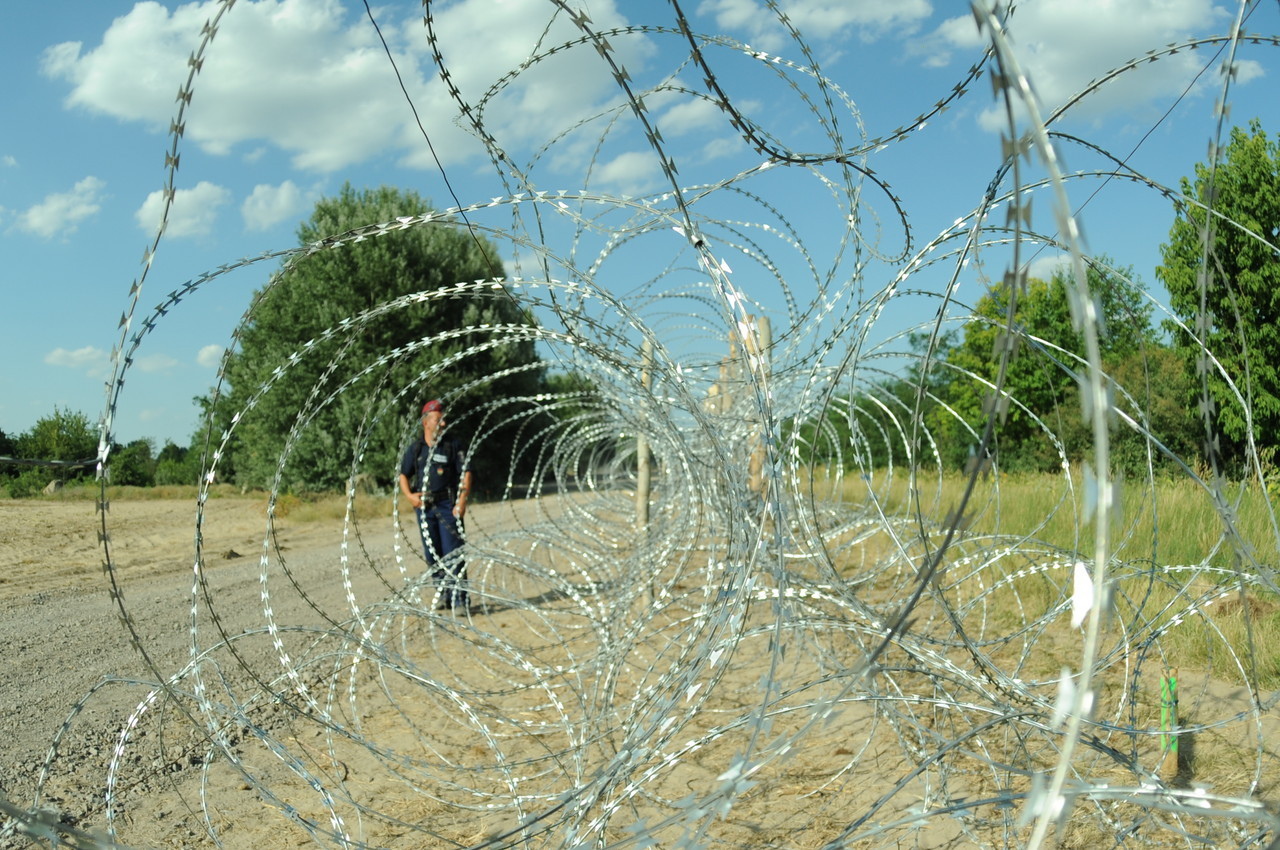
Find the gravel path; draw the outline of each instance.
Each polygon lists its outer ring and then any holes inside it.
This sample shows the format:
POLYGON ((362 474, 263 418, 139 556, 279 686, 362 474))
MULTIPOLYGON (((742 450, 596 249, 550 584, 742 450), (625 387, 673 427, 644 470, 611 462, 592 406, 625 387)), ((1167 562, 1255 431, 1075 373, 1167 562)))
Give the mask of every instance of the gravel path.
MULTIPOLYGON (((101 790, 119 730, 158 678, 133 645, 100 571, 98 580, 10 595, 0 607, 0 642, 4 660, 0 667, 0 794, 19 807, 29 807, 51 742, 59 738, 53 776, 40 803, 55 808, 71 822, 97 824, 103 805, 101 790), (95 688, 106 678, 126 680, 95 688)), ((174 558, 167 569, 125 579, 122 596, 140 642, 163 675, 179 671, 189 660, 192 577, 187 561, 174 558)), ((208 580, 223 627, 229 634, 265 627, 258 550, 242 545, 243 552, 228 550, 208 558, 208 580)), ((343 617, 349 608, 339 570, 341 547, 332 540, 307 535, 284 552, 285 562, 314 605, 332 616, 343 617)), ((276 621, 284 625, 317 624, 323 618, 276 572, 271 602, 276 621)), ((248 666, 257 671, 280 670, 269 639, 240 642, 248 666)), ((135 765, 153 763, 157 775, 175 770, 174 755, 143 744, 131 744, 129 758, 135 765)), ((354 572, 353 591, 360 600, 384 599, 388 591, 368 566, 354 572)), ((366 543, 379 554, 383 570, 392 566, 392 533, 388 530, 366 543)), ((202 623, 197 633, 203 647, 217 642, 218 633, 202 607, 202 623)), ((0 847, 25 846, 22 840, 0 838, 0 847)), ((229 672, 248 680, 243 670, 229 672)))
MULTIPOLYGON (((100 520, 92 501, 0 501, 0 774, 0 800, 25 811, 35 802, 72 826, 101 833, 104 827, 106 778, 121 730, 158 681, 181 671, 191 658, 193 503, 179 500, 113 503, 109 515, 113 565, 137 643, 132 640, 101 567, 100 520), (57 745, 50 775, 41 779, 52 743, 57 745)), ((201 651, 221 643, 221 634, 251 636, 234 642, 239 659, 220 649, 216 669, 228 681, 220 699, 241 699, 260 692, 253 678, 278 678, 283 669, 268 630, 267 605, 293 658, 305 654, 310 632, 288 632, 289 626, 325 629, 352 616, 348 594, 363 608, 386 599, 403 583, 397 556, 412 577, 424 569, 416 543, 398 540, 388 517, 365 523, 344 541, 342 521, 278 522, 269 555, 269 599, 264 602, 261 560, 266 523, 261 505, 251 500, 229 498, 208 503, 202 528, 206 598, 200 593, 196 634, 201 651), (342 573, 342 552, 349 552, 351 579, 348 589, 342 573)), ((144 719, 126 749, 118 791, 134 846, 201 846, 207 837, 173 794, 174 788, 199 786, 207 743, 197 738, 190 723, 169 713, 170 723, 144 719)), ((472 534, 535 521, 547 505, 477 504, 467 516, 472 534)), ((262 801, 249 792, 220 795, 219 814, 248 823, 261 821, 262 801)), ((272 732, 286 730, 294 715, 281 705, 255 708, 254 719, 272 732)), ((0 837, 0 850, 30 846, 26 838, 0 837)))

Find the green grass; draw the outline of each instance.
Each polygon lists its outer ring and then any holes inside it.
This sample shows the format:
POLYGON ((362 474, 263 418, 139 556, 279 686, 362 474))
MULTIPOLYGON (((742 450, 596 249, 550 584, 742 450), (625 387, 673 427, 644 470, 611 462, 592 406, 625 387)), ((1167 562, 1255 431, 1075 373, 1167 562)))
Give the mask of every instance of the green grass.
MULTIPOLYGON (((147 500, 196 499, 198 491, 196 485, 160 485, 148 487, 111 485, 107 487, 106 495, 109 500, 123 500, 136 501, 147 500)), ((96 481, 89 480, 66 485, 52 495, 36 494, 26 498, 35 501, 90 501, 98 499, 101 494, 100 486, 96 481)), ((257 498, 265 500, 265 493, 243 493, 236 487, 227 483, 210 486, 209 499, 232 498, 257 498)))
MULTIPOLYGON (((343 494, 310 494, 302 496, 287 493, 276 496, 275 516, 302 523, 340 520, 346 515, 347 499, 343 494)), ((108 486, 106 494, 109 501, 195 500, 199 492, 194 485, 160 485, 152 487, 108 486)), ((92 501, 100 498, 101 492, 97 482, 90 481, 66 486, 54 494, 28 497, 34 501, 92 501)), ((387 495, 362 494, 355 498, 355 514, 360 520, 390 515, 392 498, 387 495)), ((243 491, 230 484, 219 484, 209 487, 208 498, 212 500, 235 499, 260 504, 265 512, 269 494, 262 490, 243 491)))
MULTIPOLYGON (((302 523, 340 521, 347 515, 348 501, 344 495, 332 494, 323 494, 301 497, 285 493, 277 498, 275 513, 277 517, 287 517, 293 521, 302 523)), ((389 495, 371 495, 359 494, 354 501, 354 516, 362 520, 390 516, 393 501, 389 495)))
MULTIPOLYGON (((1280 645, 1280 598, 1249 583, 1242 602, 1233 570, 1252 573, 1248 559, 1238 559, 1223 514, 1216 509, 1212 495, 1194 481, 1186 478, 1131 483, 1122 489, 1121 509, 1115 512, 1111 537, 1114 613, 1108 632, 1112 642, 1121 640, 1120 624, 1125 624, 1129 634, 1158 635, 1160 647, 1173 664, 1189 669, 1228 671, 1240 658, 1249 676, 1265 689, 1280 687, 1280 660, 1273 648, 1280 645)), ((965 604, 971 596, 986 593, 985 610, 997 629, 1012 630, 1062 604, 1071 594, 1071 572, 1064 566, 1011 577, 1012 572, 1037 564, 1067 563, 1076 558, 1091 559, 1095 551, 1094 528, 1079 470, 1073 470, 1071 487, 1063 475, 1005 475, 978 480, 972 492, 964 537, 985 546, 1017 544, 1029 557, 1004 559, 991 565, 982 578, 984 588, 953 587, 953 604, 965 604)), ((837 486, 815 469, 814 496, 836 498, 848 504, 864 504, 873 494, 888 516, 923 515, 927 525, 940 524, 954 511, 968 482, 960 475, 920 480, 912 493, 905 476, 847 477, 837 486)), ((1280 563, 1267 493, 1257 485, 1228 484, 1225 489, 1240 547, 1261 565, 1280 563)), ((1055 663, 1046 656, 1043 674, 1056 674, 1055 663)), ((1068 641, 1066 616, 1060 617, 1063 636, 1068 641)))
MULTIPOLYGON (((1112 513, 1111 555, 1126 561, 1143 560, 1164 564, 1208 564, 1229 569, 1235 562, 1236 541, 1228 533, 1228 524, 1207 491, 1189 478, 1119 483, 1120 507, 1112 513)), ((976 482, 965 512, 966 532, 971 535, 1026 538, 1088 558, 1095 553, 1094 513, 1081 470, 1073 469, 1070 483, 1065 475, 1027 474, 982 477, 976 482)), ((962 474, 918 479, 912 489, 905 474, 890 479, 881 471, 867 479, 848 474, 837 484, 820 469, 812 470, 813 494, 820 499, 835 498, 847 503, 867 503, 874 495, 888 515, 922 515, 926 523, 941 524, 958 507, 968 482, 962 474)), ((1229 516, 1243 550, 1260 563, 1280 563, 1280 555, 1267 492, 1257 484, 1227 484, 1225 498, 1231 505, 1229 516)))
MULTIPOLYGON (((1154 663, 1238 678, 1237 663, 1263 691, 1280 688, 1280 657, 1273 648, 1280 645, 1280 598, 1255 586, 1247 586, 1243 600, 1238 587, 1211 580, 1195 572, 1130 568, 1112 582, 1112 615, 1104 621, 1103 647, 1142 646, 1158 660, 1154 663)), ((1070 572, 1060 570, 1016 577, 993 588, 985 599, 985 612, 992 621, 991 635, 1009 634, 1058 607, 1059 611, 1039 644, 1041 651, 1021 660, 1024 675, 1048 679, 1056 677, 1061 665, 1078 653, 1080 632, 1069 627, 1066 605, 1071 593, 1070 572), (1066 654, 1055 656, 1054 646, 1066 654)), ((989 585, 1004 577, 988 572, 983 578, 989 585)), ((953 589, 948 595, 961 598, 963 594, 953 589)))

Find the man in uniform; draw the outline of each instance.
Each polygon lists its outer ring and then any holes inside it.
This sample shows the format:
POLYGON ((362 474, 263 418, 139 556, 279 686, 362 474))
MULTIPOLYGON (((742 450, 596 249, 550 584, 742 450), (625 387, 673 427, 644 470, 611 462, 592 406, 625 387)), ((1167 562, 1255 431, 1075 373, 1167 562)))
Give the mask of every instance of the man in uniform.
POLYGON ((440 592, 438 608, 467 609, 469 602, 465 581, 465 563, 459 550, 462 545, 463 519, 472 485, 472 475, 466 449, 459 438, 441 435, 444 425, 442 402, 431 399, 422 408, 422 438, 414 440, 406 450, 401 463, 399 479, 400 488, 415 510, 423 540, 425 555, 440 592))

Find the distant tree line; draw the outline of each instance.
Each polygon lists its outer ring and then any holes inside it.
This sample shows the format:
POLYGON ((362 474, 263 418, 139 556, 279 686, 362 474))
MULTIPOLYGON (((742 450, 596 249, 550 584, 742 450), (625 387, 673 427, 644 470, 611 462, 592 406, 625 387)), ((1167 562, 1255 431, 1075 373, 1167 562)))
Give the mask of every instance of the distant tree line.
MULTIPOLYGON (((1131 473, 1211 466, 1227 474, 1243 474, 1252 449, 1270 470, 1280 459, 1280 164, 1280 140, 1269 138, 1255 119, 1248 128, 1235 127, 1216 167, 1197 164, 1193 178, 1183 179, 1168 242, 1161 246, 1162 263, 1155 271, 1169 293, 1171 310, 1178 319, 1153 326, 1151 305, 1135 272, 1103 256, 1087 264, 1087 284, 1100 317, 1102 366, 1112 401, 1109 434, 1113 466, 1131 473)), ((935 335, 913 337, 914 367, 864 384, 858 391, 834 395, 822 414, 791 425, 803 462, 855 469, 936 458, 949 470, 996 462, 1005 471, 1056 471, 1062 463, 1086 460, 1093 445, 1093 431, 1082 415, 1079 380, 1085 373, 1084 348, 1073 313, 1070 272, 1062 268, 1046 280, 1030 279, 1014 293, 1003 282, 978 300, 964 327, 935 335), (991 416, 999 423, 993 440, 979 458, 980 431, 991 416)))
MULTIPOLYGON (((453 220, 426 220, 433 208, 414 192, 387 187, 358 191, 346 184, 336 197, 321 199, 298 231, 299 244, 312 250, 284 265, 257 293, 217 386, 195 400, 206 422, 186 448, 168 442, 157 454, 154 441, 143 439, 112 448, 108 481, 115 485, 196 484, 202 474, 202 458, 216 454, 216 480, 256 490, 276 486, 295 493, 343 490, 355 469, 384 487, 392 484, 403 447, 422 432, 418 423, 422 403, 435 397, 446 401, 446 418, 473 446, 472 464, 481 494, 502 488, 512 476, 531 475, 541 456, 521 443, 568 417, 582 417, 584 391, 579 376, 550 373, 535 352, 536 327, 532 314, 497 284, 506 274, 494 244, 453 220), (547 406, 548 395, 564 394, 576 402, 547 406)), ((58 412, 8 443, 11 457, 69 460, 95 457, 99 435, 82 413, 58 412)), ((70 482, 92 476, 93 468, 23 467, 0 463, 0 480, 10 495, 32 495, 54 479, 70 482)))
MULTIPOLYGON (((38 419, 30 430, 11 436, 0 429, 0 457, 47 461, 90 461, 84 466, 41 466, 0 462, 0 491, 11 498, 24 498, 40 493, 52 482, 67 484, 90 481, 95 477, 99 432, 84 412, 55 409, 52 414, 38 419)), ((158 485, 195 485, 199 475, 197 458, 190 449, 167 441, 157 454, 152 438, 140 438, 127 443, 113 445, 110 484, 146 487, 158 485)))
MULTIPOLYGON (((113 447, 110 484, 197 484, 210 439, 218 451, 218 479, 247 487, 326 492, 344 488, 356 461, 389 486, 403 444, 414 436, 419 407, 427 398, 447 398, 455 427, 484 446, 473 458, 484 489, 532 471, 539 455, 524 443, 599 407, 582 376, 550 374, 534 352, 533 317, 498 285, 458 286, 503 277, 495 246, 452 220, 421 222, 431 206, 415 194, 386 187, 358 192, 347 185, 336 198, 323 198, 297 232, 302 246, 323 246, 286 267, 258 292, 218 389, 196 400, 208 425, 186 447, 144 439, 113 447), (416 222, 413 226, 368 231, 371 222, 416 222), (546 404, 549 394, 561 394, 564 403, 546 404)), ((1158 274, 1177 320, 1156 327, 1138 275, 1104 256, 1089 261, 1086 279, 1103 327, 1101 358, 1112 400, 1110 436, 1114 465, 1131 473, 1208 464, 1230 474, 1255 455, 1272 468, 1280 453, 1280 146, 1255 122, 1233 130, 1219 162, 1183 180, 1158 274)), ((1071 279, 1065 269, 1012 290, 1000 285, 978 299, 964 327, 933 337, 914 336, 915 366, 831 396, 821 413, 788 424, 802 463, 868 468, 938 458, 947 469, 994 462, 1007 471, 1051 471, 1089 456, 1094 436, 1081 411, 1080 378, 1086 372, 1071 279), (1001 422, 993 440, 982 453, 978 434, 990 415, 1001 422)), ((0 430, 0 456, 70 461, 95 457, 99 435, 84 414, 56 409, 27 432, 10 437, 0 430)), ((0 464, 0 485, 9 496, 31 496, 53 480, 74 481, 94 475, 94 469, 0 464)))
POLYGON ((548 390, 546 368, 535 352, 535 322, 529 311, 493 282, 506 276, 494 244, 454 220, 423 221, 433 208, 414 192, 387 187, 358 191, 346 184, 336 197, 321 199, 297 232, 300 246, 324 246, 287 265, 259 292, 226 365, 223 384, 200 401, 214 440, 230 434, 225 446, 219 441, 218 479, 256 488, 277 486, 300 491, 343 490, 359 456, 361 472, 383 485, 391 484, 403 446, 422 431, 418 423, 422 403, 435 397, 446 401, 446 422, 473 445, 472 465, 480 492, 499 486, 522 456, 514 444, 527 416, 538 416, 535 398, 548 390), (370 225, 398 221, 410 224, 371 232, 370 225))

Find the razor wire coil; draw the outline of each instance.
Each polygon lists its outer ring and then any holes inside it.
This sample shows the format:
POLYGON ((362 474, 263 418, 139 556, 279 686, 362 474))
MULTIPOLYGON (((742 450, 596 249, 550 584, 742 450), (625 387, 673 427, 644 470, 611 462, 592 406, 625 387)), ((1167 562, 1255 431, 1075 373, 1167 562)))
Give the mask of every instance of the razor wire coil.
MULTIPOLYGON (((802 62, 695 29, 676 2, 660 24, 601 28, 557 0, 535 50, 473 100, 449 71, 449 39, 424 3, 423 37, 461 121, 480 139, 507 194, 430 214, 374 223, 312 243, 230 262, 179 285, 148 315, 137 310, 166 226, 161 222, 121 319, 97 461, 109 477, 114 422, 136 354, 169 313, 229 272, 280 261, 232 337, 308 257, 414 228, 464 225, 512 250, 519 272, 405 295, 344 318, 286 355, 210 443, 197 509, 191 593, 179 615, 190 638, 183 661, 156 656, 116 575, 105 489, 100 508, 106 576, 127 635, 156 676, 116 737, 105 773, 105 840, 52 821, 40 798, 58 772, 63 737, 98 690, 84 697, 51 745, 29 809, 2 802, 10 830, 47 844, 129 842, 131 756, 151 734, 199 767, 194 785, 181 775, 159 789, 190 806, 211 846, 235 843, 221 817, 230 777, 274 810, 289 831, 325 847, 389 846, 408 834, 419 846, 546 847, 894 846, 925 839, 988 847, 1043 846, 1068 826, 1118 847, 1275 846, 1280 816, 1271 800, 1280 771, 1263 731, 1280 698, 1256 687, 1260 648, 1236 649, 1223 607, 1277 590, 1275 568, 1244 551, 1222 483, 1197 477, 1226 528, 1222 540, 1249 569, 1115 557, 1131 528, 1109 534, 1120 493, 1107 464, 1109 415, 1167 453, 1137 400, 1102 367, 1077 225, 1063 187, 1091 180, 1120 181, 1194 205, 1091 142, 1052 129, 1061 114, 1118 78, 1183 48, 1280 45, 1280 37, 1251 34, 1191 38, 1119 64, 1043 118, 1008 43, 1009 8, 973 4, 987 50, 944 97, 898 128, 870 139, 850 89, 825 76, 805 39, 773 0, 766 1, 802 62), (364 455, 375 427, 403 416, 438 371, 512 339, 535 341, 591 380, 596 394, 543 393, 460 412, 480 447, 510 421, 526 429, 536 472, 528 483, 510 473, 488 519, 467 534, 473 612, 444 615, 404 504, 378 523, 358 519, 356 479, 395 461, 364 455), (282 439, 258 557, 260 608, 251 626, 223 604, 202 543, 210 486, 239 424, 319 351, 329 358, 282 439), (927 242, 918 236, 907 205, 869 164, 970 92, 984 74, 1009 114, 1000 167, 980 202, 927 242), (956 291, 969 261, 1009 264, 990 278, 1012 294, 996 363, 1031 355, 1080 378, 1082 413, 1094 431, 1095 469, 1076 473, 1052 424, 994 380, 932 358, 939 333, 978 320, 956 291), (298 442, 322 410, 374 383, 351 456, 342 531, 322 578, 279 545, 274 519, 298 442), (902 359, 898 344, 915 331, 931 340, 921 367, 939 366, 986 388, 990 407, 964 426, 978 449, 959 505, 944 491, 941 452, 920 414, 928 386, 907 400, 870 391, 902 359), (495 113, 527 74, 580 50, 598 53, 618 87, 619 101, 555 129, 530 152, 509 148, 495 113), (1238 733, 1241 778, 1225 790, 1164 777, 1148 703, 1184 632, 1205 645, 1209 669, 1184 678, 1185 739, 1238 733), (999 473, 985 461, 1010 408, 1050 438, 1060 464, 1058 511, 1031 529, 1005 526, 999 473), (761 162, 728 175, 687 177, 645 106, 659 94, 714 103, 761 162), (1021 330, 1010 318, 1025 277, 1020 251, 1064 248, 1077 264, 1072 309, 1089 347, 1078 355, 1021 330), (360 361, 351 342, 366 328, 426 301, 459 298, 511 298, 543 321, 454 327, 360 361), (827 144, 798 150, 741 106, 710 52, 754 62, 787 87, 827 144), (603 150, 630 117, 670 185, 643 198, 612 195, 591 185, 603 150), (838 224, 833 246, 800 231, 768 185, 783 167, 820 186, 838 224), (688 43, 677 69, 646 88, 610 45, 639 37, 688 43), (643 435, 660 468, 648 525, 632 523, 638 449, 603 454, 600 443, 643 435), (580 186, 540 189, 540 167, 575 135, 598 133, 580 186), (856 416, 861 404, 886 415, 842 444, 782 424, 856 416), (879 341, 875 335, 893 301, 911 295, 936 305, 937 315, 879 341), (1077 536, 1097 535, 1097 560, 1043 542, 1042 527, 1072 510, 1077 536), (613 266, 636 244, 655 256, 650 275, 624 296, 608 284, 613 266), (766 299, 745 292, 730 264, 749 264, 783 305, 765 347, 759 324, 766 299), (383 383, 388 365, 452 343, 458 352, 399 387, 383 383), (1093 149, 1115 167, 1067 174, 1057 167, 1062 144, 1093 149), (1056 235, 1030 227, 1029 202, 1043 191, 1055 215, 1056 235), (901 245, 876 237, 880 210, 865 195, 880 199, 901 229, 901 245), (867 293, 872 261, 898 265, 888 284, 867 293), (537 414, 584 403, 590 408, 548 425, 537 414), (284 601, 303 603, 304 623, 277 615, 284 601), (830 471, 826 480, 807 462, 825 445, 830 471), (889 491, 905 479, 913 501, 903 509, 889 491), (972 531, 974 514, 994 517, 994 531, 972 531), (943 287, 918 282, 942 269, 943 287), (576 35, 551 35, 568 18, 576 35), (677 76, 695 67, 700 87, 677 76)), ((206 55, 233 0, 222 0, 192 53, 165 159, 167 202, 173 200, 186 114, 206 55)))

